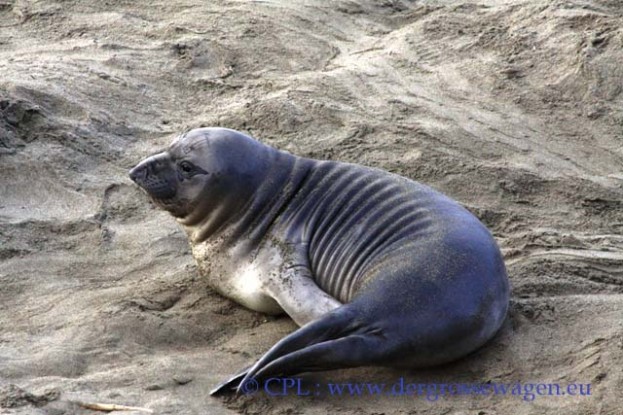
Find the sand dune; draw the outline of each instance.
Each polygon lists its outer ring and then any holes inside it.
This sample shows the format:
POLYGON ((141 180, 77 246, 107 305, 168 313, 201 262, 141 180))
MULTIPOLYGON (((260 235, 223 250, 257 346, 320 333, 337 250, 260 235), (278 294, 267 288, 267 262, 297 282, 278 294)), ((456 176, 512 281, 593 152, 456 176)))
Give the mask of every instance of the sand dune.
POLYGON ((609 0, 435 1, 197 1, 154 2, 40 1, 0 0, 0 414, 95 414, 71 402, 105 402, 150 408, 159 414, 297 413, 385 414, 619 414, 623 405, 623 38, 623 5, 609 0), (449 396, 433 402, 418 396, 251 396, 217 399, 207 395, 212 386, 256 359, 295 326, 287 317, 273 318, 245 310, 209 290, 195 268, 184 236, 170 216, 154 208, 127 176, 127 170, 145 156, 164 147, 180 130, 209 124, 243 130, 272 145, 304 156, 360 163, 392 171, 433 186, 460 201, 489 225, 504 251, 513 288, 512 310, 500 336, 476 354, 454 364, 424 371, 394 371, 370 368, 305 376, 306 382, 372 382, 392 384, 402 377, 416 383, 520 382, 592 384, 591 396, 541 396, 530 402, 518 396, 449 396))

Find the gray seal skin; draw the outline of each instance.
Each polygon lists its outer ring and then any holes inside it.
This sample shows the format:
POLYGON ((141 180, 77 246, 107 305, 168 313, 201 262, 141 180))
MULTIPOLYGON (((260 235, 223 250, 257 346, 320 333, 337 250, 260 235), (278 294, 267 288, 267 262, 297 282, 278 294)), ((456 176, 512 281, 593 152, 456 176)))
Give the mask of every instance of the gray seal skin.
POLYGON ((509 301, 509 285, 501 253, 491 234, 476 217, 452 200, 429 187, 385 171, 347 163, 302 158, 271 147, 234 130, 202 127, 180 135, 167 150, 146 159, 130 171, 130 177, 147 192, 155 204, 173 214, 186 232, 201 274, 216 291, 251 309, 270 314, 285 312, 301 327, 274 345, 260 360, 215 388, 213 394, 239 390, 249 380, 360 366, 422 367, 446 363, 471 353, 493 337, 504 321, 509 301))

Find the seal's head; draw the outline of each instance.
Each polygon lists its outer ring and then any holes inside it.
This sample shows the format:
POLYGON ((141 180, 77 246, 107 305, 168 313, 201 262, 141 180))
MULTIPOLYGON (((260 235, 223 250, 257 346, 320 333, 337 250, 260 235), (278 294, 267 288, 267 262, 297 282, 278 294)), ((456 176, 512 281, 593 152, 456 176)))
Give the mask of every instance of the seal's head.
POLYGON ((167 150, 147 158, 129 171, 130 178, 147 192, 156 205, 169 212, 184 224, 192 226, 217 212, 232 212, 242 207, 246 203, 258 181, 262 179, 268 168, 271 148, 241 133, 232 130, 220 128, 203 128, 190 131, 176 138, 167 150))

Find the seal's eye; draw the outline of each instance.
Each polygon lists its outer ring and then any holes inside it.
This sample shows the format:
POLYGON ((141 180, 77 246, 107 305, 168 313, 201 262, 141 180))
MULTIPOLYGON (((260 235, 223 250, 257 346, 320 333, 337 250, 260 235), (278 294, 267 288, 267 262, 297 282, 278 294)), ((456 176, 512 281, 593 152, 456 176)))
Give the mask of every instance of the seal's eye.
POLYGON ((178 164, 178 175, 181 180, 188 179, 189 179, 194 176, 197 172, 197 168, 191 163, 187 161, 183 161, 178 164))
POLYGON ((179 163, 179 169, 183 172, 187 174, 192 173, 194 169, 194 165, 191 163, 187 161, 181 161, 183 162, 179 163))

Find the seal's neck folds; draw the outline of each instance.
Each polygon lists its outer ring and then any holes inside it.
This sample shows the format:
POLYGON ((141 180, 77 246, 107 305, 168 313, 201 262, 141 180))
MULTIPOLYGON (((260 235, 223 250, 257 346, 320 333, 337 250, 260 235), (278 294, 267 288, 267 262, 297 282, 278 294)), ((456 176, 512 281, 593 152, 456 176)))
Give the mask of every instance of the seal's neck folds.
POLYGON ((253 177, 244 177, 245 183, 238 188, 234 189, 215 205, 206 210, 199 208, 199 214, 193 214, 177 220, 185 229, 192 243, 199 243, 209 240, 219 240, 226 246, 232 242, 244 239, 250 242, 250 246, 255 246, 263 238, 290 201, 296 194, 305 178, 312 168, 312 160, 297 157, 283 151, 274 151, 266 155, 266 170, 254 172, 253 177))

